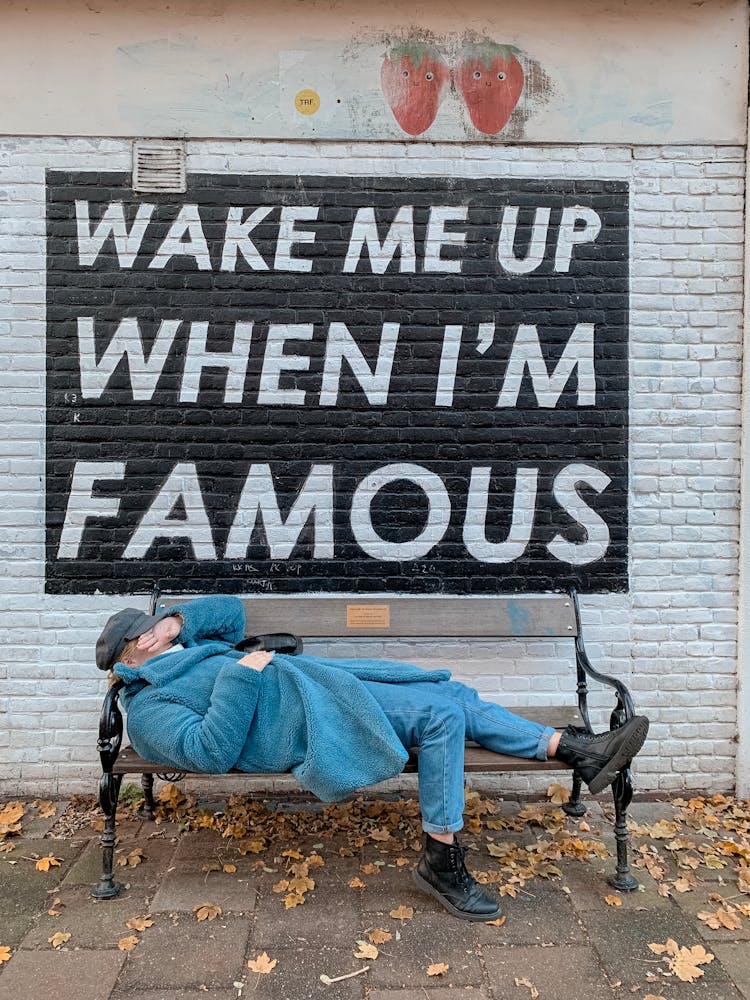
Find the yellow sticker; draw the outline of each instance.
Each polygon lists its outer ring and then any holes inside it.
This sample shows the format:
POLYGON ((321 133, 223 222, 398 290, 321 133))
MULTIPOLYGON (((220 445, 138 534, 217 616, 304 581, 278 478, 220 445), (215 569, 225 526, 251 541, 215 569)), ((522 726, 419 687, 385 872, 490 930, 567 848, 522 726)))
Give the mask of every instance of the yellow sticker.
POLYGON ((347 628, 390 628, 389 605, 347 605, 347 628))
POLYGON ((311 89, 303 89, 296 94, 294 102, 296 110, 301 114, 307 116, 314 115, 320 108, 320 98, 317 92, 311 89))

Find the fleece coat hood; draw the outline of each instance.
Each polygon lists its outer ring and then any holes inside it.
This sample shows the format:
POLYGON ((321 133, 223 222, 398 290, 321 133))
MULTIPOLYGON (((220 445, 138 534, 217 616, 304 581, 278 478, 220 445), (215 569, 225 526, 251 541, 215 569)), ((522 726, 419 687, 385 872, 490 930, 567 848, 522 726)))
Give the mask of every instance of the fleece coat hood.
POLYGON ((169 610, 182 616, 185 624, 176 640, 186 648, 161 654, 135 669, 118 662, 113 670, 126 684, 121 697, 127 713, 127 730, 133 746, 141 756, 174 769, 216 774, 232 770, 272 773, 291 771, 304 787, 325 801, 336 801, 360 788, 400 774, 408 756, 383 711, 362 681, 439 683, 450 679, 449 670, 426 671, 411 664, 369 659, 340 659, 276 654, 262 672, 238 663, 244 654, 233 647, 245 636, 243 603, 232 596, 198 598, 169 610))

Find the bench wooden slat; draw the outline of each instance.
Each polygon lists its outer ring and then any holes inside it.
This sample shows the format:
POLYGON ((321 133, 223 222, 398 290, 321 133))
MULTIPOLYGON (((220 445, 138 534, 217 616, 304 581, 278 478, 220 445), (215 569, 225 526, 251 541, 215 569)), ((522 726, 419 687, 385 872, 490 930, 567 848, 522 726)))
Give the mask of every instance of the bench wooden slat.
MULTIPOLYGON (((243 599, 249 634, 290 631, 304 638, 381 637, 432 637, 513 638, 576 637, 577 631, 574 608, 568 595, 472 597, 398 597, 382 598, 357 595, 349 597, 255 597, 243 599)), ((162 610, 182 601, 174 596, 158 599, 157 609, 162 610)))
MULTIPOLYGON (((515 772, 543 769, 555 770, 569 769, 568 765, 555 758, 546 761, 528 760, 496 753, 473 744, 467 744, 465 749, 464 770, 468 773, 515 772)), ((196 777, 207 777, 199 772, 178 772, 167 766, 144 760, 129 746, 122 749, 112 770, 112 774, 152 774, 156 775, 178 773, 196 777)), ((210 774, 211 779, 241 775, 248 778, 261 778, 278 777, 279 774, 241 772, 234 769, 224 774, 210 774)), ((412 752, 403 773, 414 773, 417 769, 417 754, 412 752)))

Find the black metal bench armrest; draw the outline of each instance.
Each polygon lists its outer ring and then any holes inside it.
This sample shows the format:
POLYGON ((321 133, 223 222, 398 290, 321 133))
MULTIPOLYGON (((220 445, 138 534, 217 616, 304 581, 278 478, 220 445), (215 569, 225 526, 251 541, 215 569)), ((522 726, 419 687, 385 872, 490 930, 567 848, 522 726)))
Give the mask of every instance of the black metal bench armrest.
POLYGON ((100 716, 98 741, 97 746, 101 761, 103 772, 110 772, 117 758, 122 743, 123 729, 123 718, 118 703, 119 693, 124 684, 123 679, 119 679, 110 686, 105 697, 100 716))
POLYGON ((611 717, 611 728, 621 724, 634 716, 635 712, 632 696, 624 683, 620 680, 597 670, 590 662, 584 644, 580 619, 578 596, 575 589, 570 589, 570 595, 574 605, 577 627, 577 633, 575 641, 576 665, 578 677, 578 697, 580 710, 587 728, 591 730, 588 714, 587 699, 587 678, 589 677, 615 690, 617 694, 617 701, 611 717))

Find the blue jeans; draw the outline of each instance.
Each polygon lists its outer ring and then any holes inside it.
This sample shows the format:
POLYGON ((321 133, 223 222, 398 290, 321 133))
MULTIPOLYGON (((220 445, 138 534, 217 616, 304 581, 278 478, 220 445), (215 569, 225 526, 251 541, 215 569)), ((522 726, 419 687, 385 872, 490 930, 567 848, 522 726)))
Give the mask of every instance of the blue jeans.
POLYGON ((419 748, 418 767, 419 798, 423 829, 430 833, 458 832, 463 826, 464 788, 464 741, 469 740, 495 752, 530 759, 546 759, 548 743, 555 730, 515 715, 499 705, 481 700, 474 689, 455 681, 393 684, 365 681, 365 685, 381 707, 405 748, 419 748))

